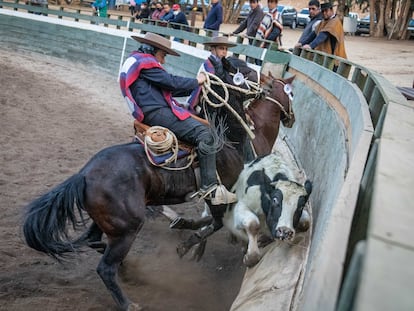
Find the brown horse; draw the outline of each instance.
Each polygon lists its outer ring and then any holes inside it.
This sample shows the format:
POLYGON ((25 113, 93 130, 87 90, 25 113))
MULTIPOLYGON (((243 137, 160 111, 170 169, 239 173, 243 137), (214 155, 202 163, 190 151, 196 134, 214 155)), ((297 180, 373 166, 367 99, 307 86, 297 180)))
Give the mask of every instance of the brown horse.
MULTIPOLYGON (((120 287, 117 280, 118 267, 127 255, 133 242, 144 223, 147 205, 177 204, 184 202, 187 194, 197 190, 195 174, 192 168, 175 171, 166 170, 151 164, 147 159, 144 147, 138 143, 134 142, 103 149, 91 158, 87 164, 77 173, 28 205, 23 229, 25 238, 28 245, 57 259, 86 245, 103 250, 103 255, 97 267, 97 271, 118 306, 122 310, 141 310, 140 306, 127 298, 120 287), (71 224, 74 229, 85 224, 83 212, 87 212, 93 222, 89 229, 77 239, 72 239, 69 235, 67 227, 71 224), (107 237, 107 246, 101 241, 103 232, 107 237)), ((246 135, 231 115, 226 118, 226 136, 232 136, 233 141, 238 142, 240 146, 225 145, 217 154, 217 168, 223 184, 229 188, 233 185, 243 167, 246 135)), ((261 100, 250 108, 252 112, 262 110, 264 106, 276 111, 281 109, 271 101, 275 100, 288 110, 289 100, 287 95, 278 88, 279 80, 269 78, 265 91, 271 100, 261 100)), ((278 126, 280 113, 268 113, 272 118, 262 119, 252 113, 252 118, 256 125, 261 125, 265 121, 278 126)), ((243 115, 243 99, 232 93, 229 101, 235 110, 243 115)), ((269 133, 261 132, 261 126, 256 134, 257 141, 266 141, 269 146, 275 142, 260 136, 269 133)), ((181 158, 175 165, 180 168, 186 160, 181 158)), ((219 107, 218 115, 225 115, 226 111, 219 107)))

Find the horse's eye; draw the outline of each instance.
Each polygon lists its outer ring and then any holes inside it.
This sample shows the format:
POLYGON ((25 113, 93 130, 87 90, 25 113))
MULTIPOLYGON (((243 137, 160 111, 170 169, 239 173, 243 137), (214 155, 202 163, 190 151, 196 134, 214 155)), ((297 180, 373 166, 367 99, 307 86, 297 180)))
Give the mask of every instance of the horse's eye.
POLYGON ((273 199, 273 204, 278 205, 279 205, 279 201, 275 196, 273 199))

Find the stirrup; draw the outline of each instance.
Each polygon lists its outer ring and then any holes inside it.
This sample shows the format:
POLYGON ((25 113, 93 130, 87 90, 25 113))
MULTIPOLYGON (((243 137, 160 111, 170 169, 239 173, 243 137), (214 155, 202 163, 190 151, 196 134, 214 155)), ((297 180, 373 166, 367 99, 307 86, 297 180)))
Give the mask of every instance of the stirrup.
POLYGON ((228 204, 237 202, 237 198, 236 194, 229 191, 228 191, 224 185, 218 185, 216 188, 215 192, 210 195, 211 199, 211 204, 213 205, 217 205, 228 204))
POLYGON ((219 185, 215 184, 206 189, 201 189, 197 192, 192 195, 191 198, 198 196, 202 199, 206 199, 210 200, 212 205, 220 205, 233 203, 237 202, 237 195, 227 190, 225 186, 221 184, 219 185))
POLYGON ((190 198, 193 198, 198 196, 200 200, 208 198, 209 195, 217 189, 217 184, 215 184, 205 189, 201 188, 196 192, 191 195, 190 198))

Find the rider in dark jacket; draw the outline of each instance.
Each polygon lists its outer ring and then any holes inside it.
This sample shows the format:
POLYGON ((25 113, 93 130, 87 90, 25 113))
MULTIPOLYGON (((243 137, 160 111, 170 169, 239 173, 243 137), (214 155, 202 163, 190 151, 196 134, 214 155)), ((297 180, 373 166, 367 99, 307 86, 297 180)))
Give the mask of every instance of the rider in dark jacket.
POLYGON ((165 62, 165 54, 180 56, 177 52, 171 49, 171 42, 164 37, 151 33, 146 33, 144 37, 133 36, 131 37, 142 44, 138 51, 133 52, 124 63, 120 75, 120 85, 122 93, 134 117, 139 121, 151 126, 162 126, 174 132, 178 139, 196 146, 200 165, 201 187, 200 191, 204 198, 211 200, 211 205, 218 205, 236 202, 236 195, 230 192, 222 185, 218 185, 216 170, 216 152, 213 147, 214 140, 209 127, 192 117, 191 113, 179 105, 172 96, 188 95, 206 80, 206 76, 200 72, 197 79, 177 76, 168 73, 162 66, 165 62))

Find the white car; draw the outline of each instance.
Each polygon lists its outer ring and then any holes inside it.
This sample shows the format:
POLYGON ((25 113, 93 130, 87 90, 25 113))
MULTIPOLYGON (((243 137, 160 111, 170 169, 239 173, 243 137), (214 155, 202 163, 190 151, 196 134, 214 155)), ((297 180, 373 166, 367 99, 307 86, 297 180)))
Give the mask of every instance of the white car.
POLYGON ((309 9, 307 8, 303 8, 297 15, 297 22, 298 26, 301 26, 306 27, 306 25, 310 22, 309 9))

